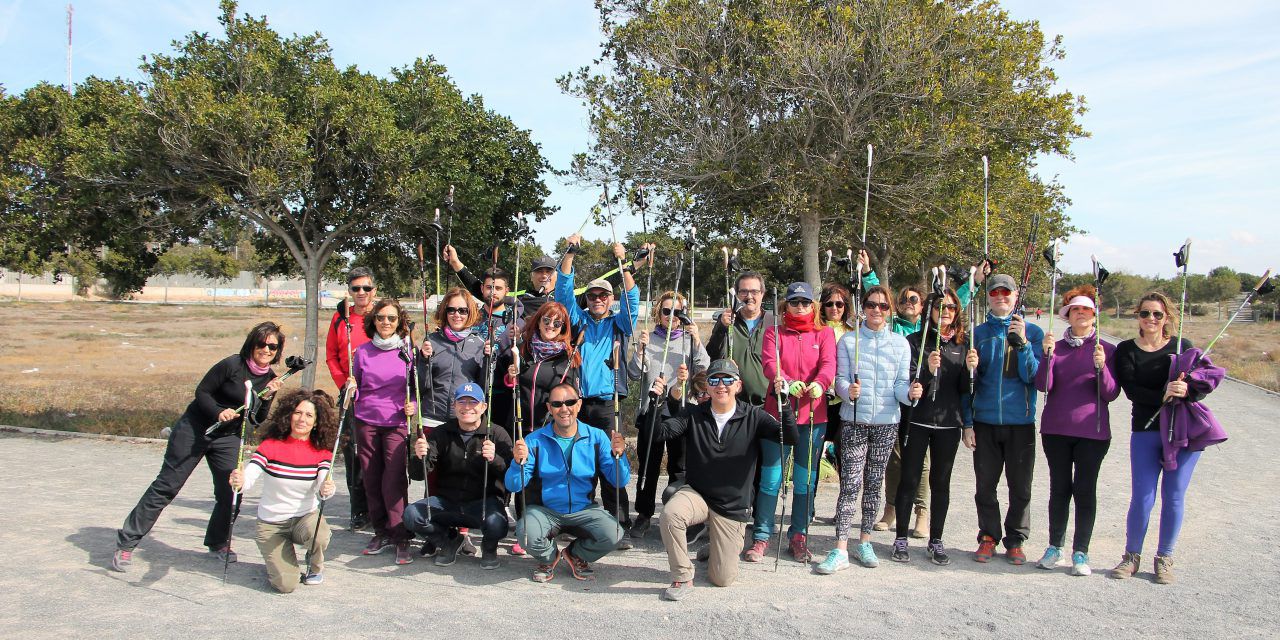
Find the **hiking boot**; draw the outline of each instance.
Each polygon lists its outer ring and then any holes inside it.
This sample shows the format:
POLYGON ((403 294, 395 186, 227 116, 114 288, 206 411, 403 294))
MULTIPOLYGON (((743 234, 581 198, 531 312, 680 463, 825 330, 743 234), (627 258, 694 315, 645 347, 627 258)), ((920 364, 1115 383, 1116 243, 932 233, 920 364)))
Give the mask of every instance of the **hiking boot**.
POLYGON ((482 570, 493 570, 499 567, 498 555, 496 549, 492 551, 484 550, 479 564, 482 570))
POLYGON ((927 553, 934 564, 940 566, 944 566, 949 565, 951 561, 940 538, 928 541, 927 553))
POLYGON ((1021 547, 1014 547, 1008 549, 1006 552, 1006 558, 1009 563, 1016 566, 1020 566, 1026 563, 1026 556, 1021 547))
POLYGON ((909 562, 910 558, 908 550, 908 539, 906 538, 900 537, 895 539, 892 553, 891 560, 897 562, 909 562))
POLYGON ((569 548, 565 548, 562 552, 562 556, 570 569, 574 578, 583 581, 594 579, 594 570, 590 567, 589 563, 575 556, 570 552, 569 548))
POLYGON ((405 565, 413 563, 413 556, 410 550, 410 542, 401 542, 395 544, 395 564, 400 565, 405 565))
POLYGON ((878 567, 879 563, 878 558, 871 543, 868 541, 859 543, 857 548, 858 560, 861 565, 867 568, 873 568, 878 567))
POLYGON ((1141 561, 1141 555, 1138 553, 1125 552, 1122 557, 1122 561, 1109 572, 1109 577, 1116 579, 1125 579, 1134 576, 1138 572, 1141 561))
POLYGON ((974 556, 974 560, 981 563, 985 563, 990 561, 994 555, 996 542, 991 536, 984 535, 979 538, 979 546, 974 556))
POLYGON ((651 518, 648 516, 638 516, 630 529, 629 534, 631 538, 639 539, 644 537, 651 526, 651 518))
POLYGON ((767 553, 768 545, 768 540, 755 540, 750 548, 745 552, 743 557, 744 561, 755 563, 762 562, 767 553))
POLYGON ((553 555, 552 562, 548 563, 539 563, 536 567, 531 577, 534 582, 545 583, 553 579, 555 574, 555 569, 561 557, 559 553, 553 555))
POLYGON ((111 567, 114 571, 124 573, 131 564, 133 550, 117 549, 113 555, 111 567))
POLYGON ((807 545, 807 539, 806 535, 797 533, 791 537, 789 547, 789 552, 795 561, 802 563, 808 563, 812 561, 812 554, 807 545))
POLYGON ((710 544, 706 544, 699 548, 696 554, 696 560, 700 562, 706 562, 709 560, 710 552, 710 544))
POLYGON ((438 552, 438 547, 436 543, 430 540, 424 541, 420 549, 419 554, 421 557, 428 558, 434 557, 438 552))
POLYGON ((527 553, 523 547, 518 542, 514 542, 510 548, 510 555, 519 557, 527 555, 527 553))
POLYGON ((686 581, 684 582, 673 582, 670 587, 666 588, 663 592, 661 598, 667 601, 680 601, 692 591, 693 587, 692 581, 686 581))
POLYGON ((323 580, 323 576, 322 572, 309 572, 302 575, 301 584, 313 586, 322 584, 323 580))
POLYGON ((459 535, 452 538, 446 539, 440 546, 434 560, 434 565, 442 567, 452 565, 456 560, 460 549, 467 536, 459 535))
POLYGON ((928 537, 929 521, 928 509, 925 507, 917 507, 915 510, 915 524, 909 534, 911 538, 924 539, 928 537))
POLYGON ((1091 575, 1092 571, 1088 564, 1088 556, 1086 553, 1077 551, 1072 554, 1072 566, 1069 573, 1074 576, 1087 576, 1091 575))
POLYGON ((459 532, 462 538, 462 542, 458 551, 464 555, 473 556, 477 555, 477 549, 471 540, 469 534, 469 529, 464 528, 460 528, 459 532))
POLYGON ((1062 548, 1055 546, 1048 546, 1040 559, 1036 564, 1037 568, 1048 570, 1054 570, 1062 557, 1062 548))
POLYGON ((369 518, 367 513, 360 514, 355 514, 351 516, 349 530, 353 532, 361 530, 365 528, 369 525, 369 518))
POLYGON ((367 556, 380 554, 380 553, 393 545, 390 539, 379 535, 375 535, 363 551, 362 554, 367 556))
POLYGON ((238 560, 238 555, 231 549, 229 544, 219 548, 210 548, 209 553, 215 556, 220 561, 227 563, 236 563, 238 560))
POLYGON ((893 505, 886 505, 881 519, 873 525, 873 531, 886 531, 896 524, 896 507, 893 505))
POLYGON ((1173 572, 1173 560, 1172 556, 1161 555, 1157 554, 1154 561, 1155 583, 1165 585, 1173 584, 1175 580, 1173 572))
POLYGON ((850 566, 847 551, 839 548, 831 550, 821 563, 819 563, 815 569, 816 573, 824 575, 831 575, 850 566))

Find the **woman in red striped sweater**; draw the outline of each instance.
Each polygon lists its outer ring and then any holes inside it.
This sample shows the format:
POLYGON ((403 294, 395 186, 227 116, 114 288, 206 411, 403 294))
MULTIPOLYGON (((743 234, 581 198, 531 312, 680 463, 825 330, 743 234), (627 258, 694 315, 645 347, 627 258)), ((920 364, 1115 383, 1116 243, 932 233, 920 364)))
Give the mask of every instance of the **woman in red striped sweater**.
POLYGON ((230 484, 237 490, 246 491, 262 480, 258 511, 258 527, 256 541, 265 563, 269 581, 278 592, 291 593, 299 583, 313 585, 322 583, 324 552, 330 538, 329 527, 319 517, 317 497, 328 498, 334 494, 335 486, 330 476, 332 449, 337 437, 337 417, 332 398, 323 390, 298 390, 290 393, 281 400, 263 438, 244 470, 237 469, 230 475, 230 484), (304 570, 299 566, 294 544, 307 548, 309 566, 304 570))

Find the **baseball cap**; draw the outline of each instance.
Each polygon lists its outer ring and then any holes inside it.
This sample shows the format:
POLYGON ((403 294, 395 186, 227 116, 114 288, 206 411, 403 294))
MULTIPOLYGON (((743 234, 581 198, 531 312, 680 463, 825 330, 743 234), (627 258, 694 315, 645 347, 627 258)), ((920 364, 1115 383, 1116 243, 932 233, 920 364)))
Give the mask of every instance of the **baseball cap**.
POLYGON ((1004 288, 1013 291, 1017 291, 1018 287, 1012 276, 1005 274, 996 274, 989 279, 986 286, 986 291, 989 293, 998 288, 1004 288))
POLYGON ((543 255, 535 259, 532 264, 532 270, 545 269, 555 269, 557 266, 555 259, 547 255, 543 255))
POLYGON ((731 376, 741 380, 740 370, 734 361, 729 359, 717 359, 711 363, 707 371, 707 377, 724 376, 731 376))
POLYGON ((589 282, 586 290, 589 291, 593 289, 602 289, 612 294, 613 292, 613 287, 606 279, 598 278, 589 282))
POLYGON ((785 300, 790 301, 794 299, 806 299, 812 301, 816 299, 814 295, 812 287, 806 282, 795 282, 788 285, 785 296, 785 300))
POLYGON ((485 402, 485 398, 483 390, 478 384, 472 382, 468 382, 459 386, 456 390, 454 396, 455 401, 465 398, 471 398, 478 402, 485 402))

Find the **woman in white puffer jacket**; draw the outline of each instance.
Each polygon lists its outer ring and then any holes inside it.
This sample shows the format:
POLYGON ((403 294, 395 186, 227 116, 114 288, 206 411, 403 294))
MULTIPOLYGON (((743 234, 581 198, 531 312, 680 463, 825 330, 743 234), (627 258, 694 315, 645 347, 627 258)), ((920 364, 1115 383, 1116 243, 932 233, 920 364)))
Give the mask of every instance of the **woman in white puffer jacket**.
POLYGON ((839 412, 842 421, 841 438, 840 496, 837 503, 836 546, 817 568, 818 573, 830 574, 849 566, 848 543, 860 495, 862 512, 858 555, 859 562, 867 567, 877 567, 878 560, 869 540, 878 513, 885 468, 897 433, 900 420, 900 403, 907 403, 920 396, 910 387, 910 348, 905 338, 892 332, 888 319, 893 316, 892 292, 886 286, 876 286, 867 290, 863 305, 864 320, 856 330, 845 333, 837 344, 837 373, 835 384, 837 393, 844 401, 839 412))

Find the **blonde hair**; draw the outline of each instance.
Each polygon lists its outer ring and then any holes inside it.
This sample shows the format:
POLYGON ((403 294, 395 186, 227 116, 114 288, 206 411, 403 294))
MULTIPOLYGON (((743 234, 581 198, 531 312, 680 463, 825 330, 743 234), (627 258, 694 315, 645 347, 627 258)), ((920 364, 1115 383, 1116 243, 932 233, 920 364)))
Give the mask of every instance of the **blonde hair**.
MULTIPOLYGON (((1146 302, 1157 302, 1162 306, 1166 315, 1165 319, 1165 323, 1162 327, 1162 337, 1167 338, 1172 337, 1180 324, 1180 313, 1178 307, 1169 297, 1162 293, 1153 291, 1143 296, 1138 302, 1133 311, 1136 314, 1140 312, 1143 304, 1146 302)), ((1142 336, 1142 329, 1140 324, 1139 329, 1139 335, 1142 336)))

